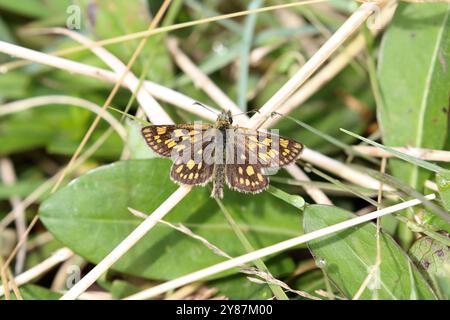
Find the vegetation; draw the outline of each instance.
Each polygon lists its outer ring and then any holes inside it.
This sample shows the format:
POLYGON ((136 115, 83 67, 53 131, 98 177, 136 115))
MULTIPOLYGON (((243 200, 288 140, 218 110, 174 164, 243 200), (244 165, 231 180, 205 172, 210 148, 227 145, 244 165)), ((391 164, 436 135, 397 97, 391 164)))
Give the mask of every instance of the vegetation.
POLYGON ((345 0, 292 2, 276 0, 227 1, 169 0, 57 0, 0 0, 0 294, 3 299, 150 299, 274 299, 450 299, 450 151, 449 127, 450 67, 450 5, 444 2, 378 0, 372 3, 345 0), (146 144, 139 130, 146 123, 156 124, 214 122, 217 115, 195 101, 215 110, 230 110, 241 127, 274 129, 306 146, 299 161, 270 177, 271 187, 256 195, 226 190, 223 200, 209 198, 211 185, 189 189, 173 183, 169 176, 171 160, 158 157, 146 144))

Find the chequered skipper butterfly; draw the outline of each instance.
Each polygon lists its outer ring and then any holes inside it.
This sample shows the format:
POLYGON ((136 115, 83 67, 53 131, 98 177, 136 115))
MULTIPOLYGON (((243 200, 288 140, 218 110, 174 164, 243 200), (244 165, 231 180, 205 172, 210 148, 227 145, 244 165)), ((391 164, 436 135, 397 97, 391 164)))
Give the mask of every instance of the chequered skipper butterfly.
POLYGON ((303 149, 303 145, 293 140, 260 130, 252 130, 232 125, 232 116, 230 112, 222 112, 218 117, 214 125, 208 124, 152 125, 143 127, 141 132, 150 148, 160 156, 172 158, 174 162, 170 174, 171 179, 177 183, 191 186, 204 185, 213 180, 212 197, 223 198, 223 186, 225 182, 231 189, 248 193, 259 193, 268 187, 269 181, 266 170, 285 166, 298 159, 303 149))

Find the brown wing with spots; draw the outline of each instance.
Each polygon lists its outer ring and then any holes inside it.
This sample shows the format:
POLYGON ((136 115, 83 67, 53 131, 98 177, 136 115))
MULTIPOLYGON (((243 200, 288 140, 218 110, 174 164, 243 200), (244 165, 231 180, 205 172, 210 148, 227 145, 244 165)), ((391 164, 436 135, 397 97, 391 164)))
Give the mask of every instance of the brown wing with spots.
POLYGON ((189 150, 194 151, 194 143, 202 140, 203 133, 213 127, 210 125, 183 124, 179 125, 154 125, 142 127, 141 132, 148 146, 155 152, 161 156, 166 157, 176 156, 181 156, 185 150, 189 150))
POLYGON ((253 130, 244 128, 237 128, 235 131, 235 135, 234 139, 236 147, 235 157, 238 164, 253 164, 257 163, 261 165, 261 167, 283 167, 295 161, 299 158, 303 148, 302 144, 290 139, 262 131, 253 130))
POLYGON ((204 185, 208 183, 212 178, 214 169, 213 165, 208 165, 201 161, 198 163, 191 159, 185 163, 181 162, 173 164, 170 175, 171 179, 176 182, 181 184, 188 185, 204 185))
POLYGON ((254 193, 258 193, 262 191, 267 188, 269 183, 269 179, 264 175, 263 170, 260 164, 228 164, 225 169, 226 181, 230 189, 237 190, 241 192, 254 193))

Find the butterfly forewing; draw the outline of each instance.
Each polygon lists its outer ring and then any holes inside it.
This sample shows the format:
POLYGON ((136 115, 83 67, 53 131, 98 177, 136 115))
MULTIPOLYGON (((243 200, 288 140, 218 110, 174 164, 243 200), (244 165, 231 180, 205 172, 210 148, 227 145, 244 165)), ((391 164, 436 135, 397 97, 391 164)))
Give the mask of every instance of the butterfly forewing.
POLYGON ((143 127, 141 131, 146 142, 151 149, 158 154, 164 157, 176 157, 186 154, 186 150, 190 150, 193 154, 194 150, 194 144, 197 142, 201 142, 202 134, 212 126, 210 125, 183 124, 179 125, 154 125, 143 127))
POLYGON ((171 179, 179 183, 187 185, 203 185, 210 181, 213 175, 214 168, 212 164, 205 163, 203 155, 203 151, 208 148, 209 144, 214 143, 214 140, 205 132, 212 127, 211 125, 183 124, 181 125, 153 125, 142 128, 142 133, 147 143, 153 151, 164 157, 173 157, 174 163, 172 166, 170 175, 171 179))
POLYGON ((290 139, 274 134, 263 131, 254 130, 243 128, 237 128, 235 133, 237 141, 243 141, 243 143, 237 143, 236 147, 237 151, 236 161, 242 161, 240 163, 255 163, 255 159, 262 167, 283 167, 295 161, 299 158, 303 148, 303 145, 290 139))

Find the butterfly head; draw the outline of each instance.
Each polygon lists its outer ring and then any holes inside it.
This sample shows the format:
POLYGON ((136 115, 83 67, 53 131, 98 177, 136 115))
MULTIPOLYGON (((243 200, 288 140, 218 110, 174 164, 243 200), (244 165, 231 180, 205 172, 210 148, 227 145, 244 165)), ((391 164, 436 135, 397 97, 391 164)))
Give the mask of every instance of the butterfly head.
POLYGON ((219 114, 219 115, 216 122, 217 127, 229 127, 231 126, 233 122, 232 115, 230 111, 224 112, 224 111, 219 114))

